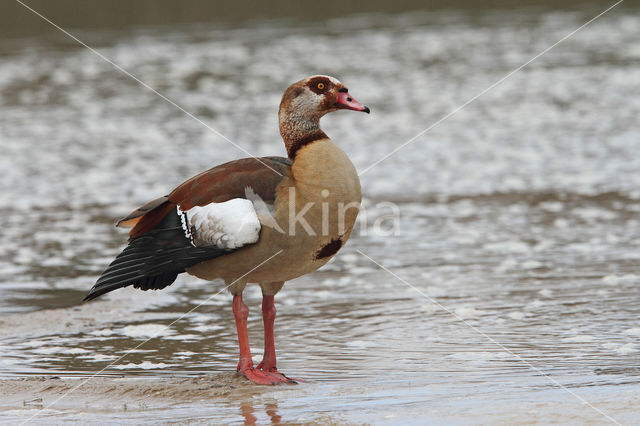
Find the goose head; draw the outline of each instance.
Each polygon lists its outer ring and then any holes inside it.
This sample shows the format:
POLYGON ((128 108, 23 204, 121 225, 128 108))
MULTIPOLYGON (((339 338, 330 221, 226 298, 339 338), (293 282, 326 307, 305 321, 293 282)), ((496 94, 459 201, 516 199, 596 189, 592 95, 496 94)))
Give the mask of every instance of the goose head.
POLYGON ((322 75, 315 75, 294 83, 288 87, 283 96, 279 110, 279 127, 290 158, 294 158, 297 150, 301 147, 316 140, 326 138, 319 125, 320 118, 327 113, 343 109, 370 113, 369 108, 361 104, 350 95, 346 86, 334 77, 322 75))

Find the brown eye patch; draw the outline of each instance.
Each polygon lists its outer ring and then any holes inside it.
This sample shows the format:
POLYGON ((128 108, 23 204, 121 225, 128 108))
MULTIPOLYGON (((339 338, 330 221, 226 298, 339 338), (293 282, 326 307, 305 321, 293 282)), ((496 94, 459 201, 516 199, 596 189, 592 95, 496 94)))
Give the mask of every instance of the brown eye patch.
POLYGON ((317 77, 315 78, 310 80, 307 84, 308 87, 314 92, 318 94, 322 94, 327 91, 327 90, 330 86, 330 83, 328 79, 324 77, 317 77))

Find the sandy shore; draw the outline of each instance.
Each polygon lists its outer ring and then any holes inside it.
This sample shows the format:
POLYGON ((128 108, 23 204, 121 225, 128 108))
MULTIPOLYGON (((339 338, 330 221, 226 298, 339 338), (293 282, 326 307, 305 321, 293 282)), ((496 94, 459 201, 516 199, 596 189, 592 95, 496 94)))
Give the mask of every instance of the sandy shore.
POLYGON ((86 378, 36 377, 0 380, 0 408, 17 408, 32 405, 46 406, 62 397, 56 404, 57 408, 82 406, 100 408, 128 405, 135 406, 150 400, 159 403, 190 403, 195 401, 222 398, 233 400, 250 397, 261 394, 265 388, 252 385, 239 375, 234 373, 222 373, 194 378, 174 378, 90 377, 86 378))
MULTIPOLYGON (((120 423, 155 423, 165 421, 175 422, 204 423, 227 421, 231 418, 250 424, 267 422, 280 423, 283 419, 277 401, 298 396, 306 392, 297 385, 255 386, 236 373, 220 373, 195 378, 163 377, 144 378, 124 377, 94 377, 89 380, 84 378, 38 377, 0 380, 0 418, 10 423, 27 421, 31 423, 71 422, 94 423, 115 422, 120 423)), ((318 413, 299 417, 295 424, 346 424, 345 419, 323 413, 318 413)))
MULTIPOLYGON (((341 416, 322 412, 322 406, 317 407, 319 411, 290 419, 285 415, 287 402, 296 401, 313 407, 314 395, 306 385, 254 386, 235 373, 221 373, 194 378, 169 377, 165 378, 95 377, 88 381, 82 378, 37 377, 0 380, 0 419, 10 423, 27 421, 38 424, 50 424, 54 422, 79 422, 86 424, 110 422, 138 424, 164 422, 198 424, 223 422, 233 420, 246 424, 292 422, 296 424, 351 424, 341 416)), ((577 402, 561 391, 553 391, 544 402, 522 401, 487 401, 484 405, 457 403, 454 412, 439 412, 437 407, 424 406, 424 421, 448 419, 456 423, 473 424, 479 419, 492 419, 497 424, 511 424, 516 425, 560 423, 606 424, 614 419, 598 415, 584 405, 582 410, 575 410, 577 402)), ((600 394, 589 395, 591 401, 623 424, 629 424, 640 398, 634 391, 617 392, 614 398, 600 394)), ((390 412, 378 420, 393 421, 396 415, 390 412)))

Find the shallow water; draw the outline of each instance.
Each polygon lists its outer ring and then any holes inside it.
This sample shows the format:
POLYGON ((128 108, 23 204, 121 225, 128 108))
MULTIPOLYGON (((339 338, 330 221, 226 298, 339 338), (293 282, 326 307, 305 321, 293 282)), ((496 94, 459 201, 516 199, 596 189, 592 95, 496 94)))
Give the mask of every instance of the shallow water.
MULTIPOLYGON (((361 176, 367 210, 356 233, 337 257, 322 270, 288 283, 279 295, 276 333, 280 369, 310 383, 214 407, 196 403, 160 407, 134 414, 97 413, 96 420, 147 421, 166 419, 230 422, 244 421, 243 409, 256 404, 260 423, 272 420, 261 407, 275 402, 281 421, 326 421, 412 423, 439 421, 458 423, 575 421, 604 422, 608 419, 576 398, 576 394, 621 423, 632 423, 634 404, 624 404, 640 392, 639 214, 640 210, 639 104, 640 71, 639 14, 614 12, 597 21, 361 176), (374 234, 374 224, 390 212, 388 202, 399 206, 399 230, 393 235, 374 234)), ((97 372, 152 335, 162 334, 128 355, 104 373, 131 376, 168 377, 230 371, 236 366, 236 340, 228 293, 214 296, 223 286, 184 277, 163 292, 118 291, 86 318, 71 314, 104 267, 122 249, 126 236, 111 226, 117 218, 211 165, 247 155, 86 50, 36 38, 0 44, 0 170, 0 297, 0 376, 54 375, 74 378, 97 372), (203 305, 167 330, 163 327, 204 301, 203 305), (31 312, 65 307, 42 320, 31 312)), ((275 114, 281 92, 290 82, 317 72, 338 76, 359 100, 372 108, 372 116, 338 113, 323 119, 323 129, 346 150, 361 171, 598 13, 520 12, 365 15, 301 25, 266 22, 239 29, 193 26, 168 31, 141 28, 123 35, 111 32, 85 34, 99 51, 255 155, 284 155, 275 114)), ((248 326, 254 353, 259 360, 262 332, 257 287, 245 292, 252 312, 248 326)), ((55 414, 59 420, 84 418, 71 407, 55 414)), ((19 420, 30 410, 9 413, 19 420)))

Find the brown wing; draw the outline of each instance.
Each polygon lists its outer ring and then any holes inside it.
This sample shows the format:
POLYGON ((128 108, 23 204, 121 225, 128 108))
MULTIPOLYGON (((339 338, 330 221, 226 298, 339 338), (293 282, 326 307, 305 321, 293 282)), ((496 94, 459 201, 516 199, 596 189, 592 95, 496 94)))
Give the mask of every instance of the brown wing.
POLYGON ((123 219, 123 223, 132 223, 136 220, 134 228, 129 232, 131 240, 141 236, 153 229, 173 209, 177 206, 182 210, 187 210, 195 206, 204 206, 213 202, 223 202, 235 198, 246 198, 245 191, 248 186, 266 202, 274 202, 276 194, 276 188, 283 178, 291 176, 291 160, 280 157, 263 157, 259 159, 249 158, 232 161, 215 167, 191 178, 176 188, 162 203, 160 198, 147 204, 123 219), (135 214, 142 211, 142 215, 135 214))
POLYGON ((118 221, 116 225, 117 227, 121 227, 130 228, 136 225, 141 218, 146 214, 168 201, 168 197, 164 196, 149 202, 135 210, 127 216, 118 221))

